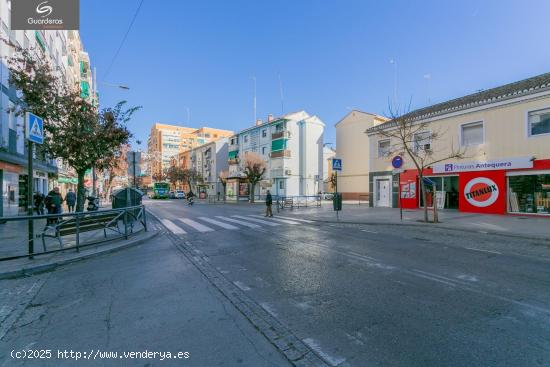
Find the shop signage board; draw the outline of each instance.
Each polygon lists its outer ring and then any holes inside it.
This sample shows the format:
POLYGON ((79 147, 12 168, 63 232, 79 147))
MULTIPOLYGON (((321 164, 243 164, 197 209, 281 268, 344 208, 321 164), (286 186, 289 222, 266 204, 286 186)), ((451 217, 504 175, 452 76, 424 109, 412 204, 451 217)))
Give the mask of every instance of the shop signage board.
POLYGON ((433 173, 439 174, 475 171, 501 170, 533 168, 533 161, 532 157, 515 157, 513 158, 509 158, 486 161, 477 161, 465 162, 447 163, 435 164, 433 167, 433 173))
POLYGON ((467 182, 464 189, 464 195, 466 200, 472 205, 476 207, 481 208, 487 207, 491 205, 496 202, 499 196, 500 190, 495 182, 491 179, 487 177, 476 177, 467 182))

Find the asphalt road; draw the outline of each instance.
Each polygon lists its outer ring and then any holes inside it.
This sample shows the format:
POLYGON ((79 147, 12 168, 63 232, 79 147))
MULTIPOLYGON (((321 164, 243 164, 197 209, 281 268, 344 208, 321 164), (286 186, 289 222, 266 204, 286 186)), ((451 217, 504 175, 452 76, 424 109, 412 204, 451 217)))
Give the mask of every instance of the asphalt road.
MULTIPOLYGON (((197 205, 189 208, 184 201, 147 201, 148 207, 173 234, 186 242, 200 258, 287 328, 330 366, 550 366, 550 247, 548 243, 485 234, 413 227, 352 225, 311 222, 298 210, 278 214, 272 219, 262 218, 263 205, 197 205)), ((23 365, 64 365, 59 363, 42 364, 10 359, 7 354, 10 348, 48 346, 57 348, 123 350, 135 349, 189 351, 192 357, 184 362, 125 361, 124 365, 210 365, 244 366, 287 365, 287 361, 170 242, 168 236, 160 236, 150 243, 120 252, 71 265, 54 272, 29 278, 0 282, 0 294, 12 299, 11 303, 23 310, 9 329, 0 329, 0 366, 23 365)), ((0 319, 10 317, 0 305, 0 319)))
POLYGON ((271 219, 272 226, 260 222, 263 208, 231 204, 186 206, 182 201, 152 203, 152 211, 175 229, 182 229, 187 233, 179 234, 205 255, 218 270, 290 329, 330 364, 361 366, 550 366, 550 247, 548 243, 467 232, 394 226, 377 226, 312 223, 305 222, 300 211, 281 213, 279 217, 294 218, 294 225, 271 219), (227 229, 207 220, 213 219, 238 228, 227 229), (249 228, 232 220, 257 224, 258 228, 249 228))

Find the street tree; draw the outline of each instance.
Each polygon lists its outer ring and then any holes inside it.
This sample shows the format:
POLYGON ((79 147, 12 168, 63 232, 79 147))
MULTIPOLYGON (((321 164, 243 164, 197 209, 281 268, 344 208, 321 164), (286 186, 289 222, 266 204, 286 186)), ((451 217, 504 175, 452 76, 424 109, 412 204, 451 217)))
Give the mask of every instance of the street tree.
POLYGON ((261 181, 266 171, 266 164, 263 158, 259 154, 252 152, 248 152, 245 154, 244 165, 244 173, 250 185, 250 202, 254 202, 254 197, 255 187, 257 183, 261 181))
MULTIPOLYGON (((375 127, 376 135, 390 140, 390 146, 385 153, 389 158, 396 155, 406 156, 413 163, 417 170, 418 174, 421 195, 424 205, 424 221, 429 222, 426 183, 424 179, 424 170, 440 162, 452 159, 463 159, 465 156, 465 149, 460 147, 455 147, 454 142, 442 144, 438 144, 445 135, 445 131, 432 125, 428 122, 424 121, 417 121, 415 112, 410 112, 410 107, 400 111, 399 107, 392 107, 390 103, 389 108, 389 127, 385 124, 378 128, 375 127), (438 151, 433 148, 437 146, 441 146, 438 151)), ((437 205, 437 197, 435 188, 433 188, 433 205, 434 209, 433 220, 434 224, 438 222, 437 205)))
POLYGON ((109 166, 112 159, 120 150, 123 144, 127 144, 131 135, 125 125, 139 107, 124 109, 126 102, 120 102, 113 108, 106 108, 99 111, 97 107, 84 98, 78 89, 72 86, 68 86, 59 74, 53 70, 47 59, 37 54, 35 50, 16 47, 16 52, 8 61, 10 72, 10 83, 21 92, 20 102, 14 107, 15 113, 20 116, 29 111, 44 118, 45 141, 42 148, 51 158, 60 158, 75 170, 78 176, 77 203, 77 211, 83 211, 85 197, 84 188, 84 178, 87 170, 92 168, 105 169, 109 166))
POLYGON ((229 176, 229 172, 226 170, 224 170, 219 173, 219 178, 221 185, 222 183, 223 191, 223 197, 224 203, 226 200, 226 194, 227 180, 229 176))
POLYGON ((186 182, 188 186, 190 191, 193 191, 193 186, 197 186, 196 185, 204 182, 202 175, 195 169, 191 169, 185 168, 182 170, 182 174, 183 178, 182 181, 186 182))
POLYGON ((185 169, 179 166, 172 166, 165 170, 166 174, 166 178, 175 189, 177 189, 186 179, 186 174, 185 169))

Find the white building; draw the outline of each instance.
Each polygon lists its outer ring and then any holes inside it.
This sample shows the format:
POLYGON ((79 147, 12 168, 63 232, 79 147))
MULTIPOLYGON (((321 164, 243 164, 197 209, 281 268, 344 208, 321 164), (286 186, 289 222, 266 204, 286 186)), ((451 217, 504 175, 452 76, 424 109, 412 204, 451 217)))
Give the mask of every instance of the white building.
MULTIPOLYGON (((18 100, 17 91, 8 83, 9 77, 9 71, 7 65, 7 59, 13 55, 15 51, 13 46, 0 42, 0 184, 1 192, 0 215, 13 215, 26 210, 26 191, 27 163, 24 132, 24 120, 7 111, 13 107, 18 100)), ((48 59, 68 85, 81 88, 82 95, 87 98, 91 98, 93 103, 97 103, 92 84, 92 77, 88 55, 83 50, 78 31, 56 30, 11 30, 11 0, 0 0, 0 38, 7 40, 12 44, 27 49, 33 49, 37 57, 48 59)), ((33 174, 34 178, 33 190, 45 193, 54 184, 59 184, 63 190, 68 185, 74 185, 75 180, 70 169, 60 162, 43 157, 35 157, 33 174), (58 175, 58 182, 51 182, 54 175, 58 175)))
POLYGON ((255 195, 264 196, 269 189, 273 195, 282 196, 292 196, 315 195, 322 190, 323 166, 323 143, 324 123, 316 116, 310 116, 306 111, 298 111, 276 118, 269 116, 267 122, 257 121, 255 126, 244 130, 230 138, 228 155, 230 168, 230 178, 227 189, 229 198, 248 197, 248 185, 243 179, 243 174, 246 152, 253 152, 259 154, 266 162, 266 172, 263 180, 255 189, 255 195))
POLYGON ((222 138, 216 141, 208 143, 190 150, 190 154, 191 168, 197 171, 204 180, 203 184, 197 186, 198 194, 201 199, 207 196, 216 197, 218 193, 223 194, 223 188, 219 180, 219 172, 228 170, 228 138, 222 138))

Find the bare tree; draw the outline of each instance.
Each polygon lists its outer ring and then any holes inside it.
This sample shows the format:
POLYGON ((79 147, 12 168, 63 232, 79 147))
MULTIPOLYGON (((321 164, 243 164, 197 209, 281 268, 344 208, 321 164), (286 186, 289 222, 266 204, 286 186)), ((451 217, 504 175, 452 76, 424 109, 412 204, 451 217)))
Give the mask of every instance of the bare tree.
POLYGON ((221 185, 222 183, 223 191, 223 197, 224 203, 226 200, 226 192, 227 180, 229 176, 229 172, 226 170, 219 172, 219 178, 221 185))
POLYGON ((264 174, 266 170, 266 164, 264 160, 261 156, 256 153, 250 152, 245 153, 244 166, 244 172, 250 184, 250 202, 254 203, 254 193, 256 184, 262 179, 264 174))
MULTIPOLYGON (((385 153, 389 156, 399 155, 408 157, 415 166, 418 172, 421 194, 424 205, 424 221, 428 223, 428 209, 426 191, 426 184, 424 181, 424 170, 432 166, 437 163, 451 159, 464 159, 466 150, 460 147, 455 148, 453 141, 450 145, 446 145, 439 150, 434 150, 434 146, 438 146, 437 142, 441 140, 445 132, 425 121, 416 121, 415 116, 410 112, 410 103, 408 108, 402 111, 398 107, 393 109, 390 103, 389 108, 389 115, 390 121, 383 127, 376 129, 376 135, 380 137, 390 139, 390 144, 389 148, 385 153)), ((433 206, 434 208, 433 223, 438 223, 436 195, 436 189, 434 188, 433 206)))

